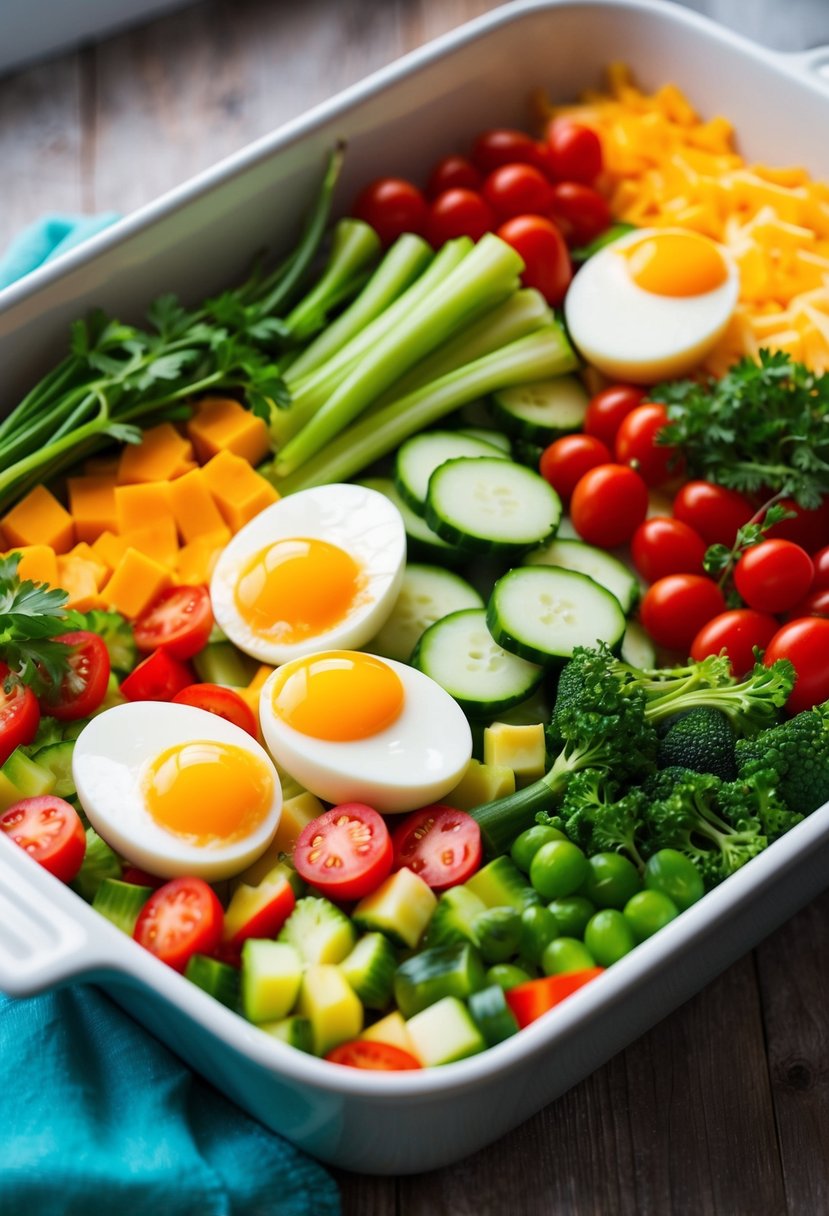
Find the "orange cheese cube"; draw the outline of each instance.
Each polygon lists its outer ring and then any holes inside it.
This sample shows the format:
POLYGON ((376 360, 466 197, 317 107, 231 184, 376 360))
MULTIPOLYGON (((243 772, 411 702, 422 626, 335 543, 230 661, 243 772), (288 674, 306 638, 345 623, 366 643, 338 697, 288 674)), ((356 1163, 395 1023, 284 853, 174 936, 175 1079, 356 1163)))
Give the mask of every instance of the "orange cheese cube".
POLYGON ((158 519, 144 526, 127 530, 120 538, 128 548, 133 548, 172 569, 176 561, 178 553, 178 534, 172 517, 158 519))
POLYGON ((51 493, 44 486, 38 485, 4 516, 0 523, 7 548, 18 546, 47 545, 57 553, 66 553, 75 542, 75 529, 72 517, 51 493))
POLYGON ((263 460, 270 450, 268 430, 265 422, 232 398, 207 397, 200 402, 186 428, 198 459, 204 463, 219 452, 225 450, 242 457, 253 465, 263 460))
POLYGON ((100 568, 95 560, 89 561, 84 558, 68 554, 57 557, 58 575, 58 584, 68 593, 67 607, 83 613, 104 605, 98 590, 97 572, 100 568))
POLYGON ((158 595, 172 584, 170 572, 165 566, 133 548, 128 548, 101 593, 104 603, 131 619, 137 618, 158 595))
POLYGON ((18 568, 18 573, 21 580, 29 580, 40 583, 46 583, 52 586, 58 586, 58 571, 56 554, 51 547, 44 545, 34 545, 32 546, 23 546, 14 551, 20 553, 21 559, 18 568))
POLYGON ((129 545, 125 539, 111 531, 107 530, 94 541, 90 547, 96 559, 106 566, 111 573, 120 561, 129 545))
POLYGON ((111 573, 111 567, 101 560, 89 544, 84 541, 75 545, 67 557, 81 559, 92 565, 94 569, 96 588, 100 589, 111 573))
POLYGON ((235 533, 246 523, 266 507, 277 501, 279 496, 271 484, 254 470, 246 460, 226 450, 212 457, 202 470, 206 483, 227 526, 235 533))
POLYGON ((170 519, 169 488, 167 482, 153 482, 144 484, 118 485, 114 489, 117 518, 117 531, 122 534, 135 529, 143 528, 162 519, 170 519))
POLYGON ((172 514, 182 539, 186 542, 190 542, 203 535, 207 535, 225 529, 224 521, 213 499, 201 470, 194 469, 169 484, 169 496, 172 514))
POLYGON ((198 536, 180 549, 175 568, 176 575, 180 583, 190 585, 208 585, 220 553, 229 540, 231 534, 229 529, 223 525, 218 531, 198 536))
POLYGON ((98 474, 89 476, 68 478, 67 485, 70 512, 75 522, 76 537, 80 541, 93 542, 105 531, 114 529, 116 525, 115 481, 111 475, 98 474))
POLYGON ((119 462, 117 479, 119 484, 142 484, 169 480, 183 471, 183 467, 194 459, 192 444, 178 432, 171 422, 164 422, 145 431, 140 443, 127 445, 123 448, 119 462))

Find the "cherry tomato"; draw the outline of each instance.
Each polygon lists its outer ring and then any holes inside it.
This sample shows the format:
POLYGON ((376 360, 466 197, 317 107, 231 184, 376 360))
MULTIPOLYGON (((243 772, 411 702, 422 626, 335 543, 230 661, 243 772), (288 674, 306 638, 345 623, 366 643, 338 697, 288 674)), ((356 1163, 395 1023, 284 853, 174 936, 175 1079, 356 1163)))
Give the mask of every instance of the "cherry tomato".
POLYGON ((156 889, 164 885, 167 879, 156 875, 153 875, 141 868, 130 865, 124 867, 121 876, 121 881, 136 885, 149 887, 156 889))
POLYGON ((587 542, 606 548, 613 548, 630 540, 635 530, 646 517, 648 506, 648 488, 641 476, 634 470, 622 465, 611 463, 597 466, 585 473, 574 488, 570 504, 570 517, 576 532, 587 542))
POLYGON ((692 480, 682 485, 673 500, 673 515, 694 528, 708 545, 718 543, 731 547, 734 543, 737 531, 753 517, 755 510, 751 503, 738 492, 702 480, 692 480))
POLYGON ((338 805, 318 816, 302 830, 295 845, 293 861, 297 871, 303 879, 332 900, 349 902, 361 898, 377 887, 391 872, 393 857, 392 842, 384 820, 374 809, 362 803, 353 802, 338 805))
POLYGON ((812 585, 814 570, 812 560, 804 549, 790 541, 779 539, 763 540, 747 549, 737 562, 734 571, 734 580, 737 591, 748 606, 769 613, 782 613, 793 607, 806 593, 812 585))
POLYGON ((211 955, 221 942, 223 919, 222 905, 211 887, 201 877, 185 876, 172 879, 156 890, 142 907, 134 928, 133 937, 141 945, 176 971, 183 972, 191 956, 197 953, 211 955))
POLYGON ((785 615, 785 620, 792 620, 810 616, 829 618, 829 586, 812 590, 785 615))
POLYGON ((681 470, 681 458, 677 448, 658 444, 657 437, 668 422, 667 410, 663 404, 652 402, 637 406, 622 421, 617 432, 615 444, 615 455, 618 462, 629 465, 637 470, 650 487, 662 486, 681 470))
POLYGON ((188 705, 208 711, 240 727, 255 738, 258 734, 256 716, 251 708, 240 695, 231 688, 212 683, 194 683, 187 686, 172 697, 172 702, 188 705))
POLYGON ((812 558, 814 567, 813 590, 829 588, 829 546, 826 546, 812 554, 812 558))
POLYGON ((40 706, 32 689, 22 683, 17 677, 10 674, 10 670, 5 663, 0 662, 0 764, 4 763, 17 746, 26 746, 33 740, 38 728, 41 714, 40 706))
POLYGON ((480 866, 482 855, 481 833, 478 824, 469 814, 448 806, 435 804, 411 813, 396 827, 392 837, 395 871, 405 867, 416 873, 436 892, 466 881, 480 866))
POLYGON ((700 535, 679 519, 655 516, 642 522, 633 535, 631 542, 631 557, 636 570, 647 582, 652 583, 667 575, 685 573, 703 574, 703 562, 706 546, 700 535))
POLYGON ((372 1040, 359 1039, 341 1044, 327 1054, 324 1058, 332 1063, 366 1070, 397 1071, 419 1069, 421 1065, 414 1055, 394 1045, 372 1040))
POLYGON ((611 450, 614 448, 617 434, 623 420, 631 411, 642 404, 646 394, 645 389, 636 386, 624 384, 617 384, 608 387, 595 394, 589 402, 584 422, 584 431, 605 443, 611 450))
POLYGON ((550 214, 561 229, 570 244, 575 245, 588 244, 608 228, 612 218, 609 206, 604 197, 591 187, 575 181, 562 181, 553 184, 550 214))
POLYGON ((580 433, 560 437, 543 450, 539 463, 539 472, 564 500, 569 500, 578 481, 589 470, 599 465, 612 462, 612 456, 606 445, 594 437, 580 433))
POLYGON ((469 157, 475 165, 484 175, 502 165, 519 162, 538 166, 540 156, 539 147, 534 139, 524 132, 512 129, 493 129, 482 132, 475 140, 469 157))
POLYGON ((764 665, 769 666, 780 657, 788 658, 793 664, 797 674, 795 684, 786 706, 788 713, 795 714, 829 699, 829 620, 819 617, 808 617, 783 624, 770 641, 763 656, 764 665))
POLYGON ((200 585, 180 585, 165 589, 138 618, 134 626, 134 634, 137 647, 143 653, 149 653, 160 647, 173 657, 180 660, 190 659, 205 647, 213 626, 213 616, 208 588, 200 585))
POLYGON ((132 672, 121 682, 120 691, 130 701, 148 700, 153 701, 169 701, 183 689, 194 682, 190 668, 160 648, 136 666, 132 672))
POLYGON ((427 184, 426 193, 429 198, 434 198, 448 189, 461 188, 479 191, 483 183, 483 175, 469 159, 460 155, 450 155, 441 159, 435 166, 427 184))
POLYGON ((276 870, 261 880, 252 890, 246 883, 237 887, 230 899, 224 917, 222 936, 222 947, 228 956, 240 951, 244 942, 250 938, 275 938, 295 907, 296 899, 294 891, 287 877, 276 870))
POLYGON ((789 540, 800 545, 811 554, 821 549, 829 544, 829 497, 825 497, 818 509, 806 510, 790 499, 782 499, 779 505, 794 512, 794 517, 786 519, 769 529, 767 536, 773 539, 777 538, 789 540))
POLYGON ((462 188, 453 188, 442 193, 435 198, 429 209, 426 226, 426 238, 436 249, 449 240, 464 235, 475 241, 495 227, 496 217, 487 201, 477 192, 462 188))
POLYGON ((54 640, 73 648, 69 661, 70 673, 64 679, 59 689, 50 689, 43 699, 42 707, 45 712, 62 721, 76 720, 90 715, 97 709, 106 694, 110 673, 110 660, 106 644, 100 636, 91 632, 82 630, 61 635, 54 640))
POLYGON ((565 240, 553 222, 541 216, 533 215, 524 215, 511 218, 497 229, 497 235, 516 250, 525 263, 525 268, 521 277, 524 285, 538 289, 550 305, 561 305, 572 277, 572 268, 565 240))
POLYGON ((603 166, 602 146, 599 137, 594 130, 566 116, 561 116, 551 120, 546 129, 547 162, 553 177, 561 181, 572 181, 591 185, 601 173, 603 166))
POLYGON ((722 590, 713 580, 703 575, 687 574, 668 575, 654 583, 646 592, 641 603, 640 616, 644 627, 658 645, 688 654, 693 641, 703 626, 725 610, 725 602, 722 590))
POLYGON ((47 795, 22 799, 7 809, 0 817, 0 829, 49 872, 67 884, 74 878, 80 869, 86 851, 86 837, 82 821, 72 805, 60 798, 47 795))
POLYGON ((384 246, 388 246, 404 232, 423 234, 425 230, 428 210, 424 195, 416 186, 407 180, 393 177, 384 177, 376 180, 366 186, 355 201, 352 214, 374 228, 384 246))
POLYGON ((511 163, 500 166, 487 175, 482 190, 484 197, 500 220, 525 214, 546 214, 553 200, 553 189, 545 176, 537 169, 525 163, 511 163))
POLYGON ((741 608, 720 613, 705 624, 693 639, 690 649, 690 657, 698 662, 710 655, 715 655, 725 652, 729 658, 734 675, 739 678, 752 670, 755 664, 754 648, 764 651, 780 625, 772 615, 747 608, 741 608))

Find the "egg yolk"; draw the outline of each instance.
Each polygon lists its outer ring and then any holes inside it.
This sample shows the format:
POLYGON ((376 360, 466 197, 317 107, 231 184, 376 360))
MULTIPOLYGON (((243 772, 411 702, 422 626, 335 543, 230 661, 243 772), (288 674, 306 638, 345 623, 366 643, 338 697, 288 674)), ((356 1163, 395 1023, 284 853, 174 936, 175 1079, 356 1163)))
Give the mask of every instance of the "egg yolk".
POLYGON ((262 761, 241 747, 213 740, 196 740, 173 746, 154 758, 145 769, 142 785, 145 806, 154 820, 166 830, 200 845, 229 843, 246 837, 264 821, 272 802, 274 790, 274 776, 262 761))
POLYGON ((345 618, 358 602, 364 583, 361 568, 351 555, 329 542, 313 538, 292 538, 280 540, 257 553, 243 568, 235 590, 236 606, 241 616, 254 631, 290 644, 325 632, 345 618))
POLYGON ((692 297, 712 291, 723 284, 728 276, 727 266, 717 247, 705 237, 691 232, 664 232, 651 235, 629 245, 619 251, 627 260, 629 277, 642 289, 656 295, 672 297, 692 297))
POLYGON ((337 742, 353 741, 370 737, 390 726, 402 711, 404 700, 403 685, 393 669, 375 657, 358 652, 333 651, 293 661, 279 670, 272 688, 272 704, 275 715, 297 732, 318 739, 337 742))

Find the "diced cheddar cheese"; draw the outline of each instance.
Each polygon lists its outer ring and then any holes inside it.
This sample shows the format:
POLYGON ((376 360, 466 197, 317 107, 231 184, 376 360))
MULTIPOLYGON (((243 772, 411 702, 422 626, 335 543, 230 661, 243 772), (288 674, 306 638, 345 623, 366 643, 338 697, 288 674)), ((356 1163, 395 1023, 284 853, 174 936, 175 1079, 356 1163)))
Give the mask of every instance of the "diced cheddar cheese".
POLYGON ((206 483, 225 522, 233 533, 238 532, 241 527, 261 511, 278 499, 277 492, 266 479, 257 473, 245 459, 225 450, 212 457, 202 470, 206 483))
POLYGON ((102 607, 104 602, 99 593, 98 586, 97 573, 100 568, 97 562, 68 554, 57 557, 57 585, 66 591, 68 596, 66 607, 81 612, 86 612, 98 607, 102 607))
POLYGON ((225 530, 224 520, 211 494, 201 469, 194 469, 169 484, 169 497, 172 514, 181 537, 185 543, 190 542, 201 536, 225 530))
POLYGON ((111 577, 102 590, 102 599, 106 605, 120 612, 129 619, 136 619, 160 593, 171 585, 172 579, 168 568, 135 549, 128 548, 118 563, 111 577))
POLYGON ((177 529, 171 517, 158 519, 144 527, 131 529, 123 534, 120 538, 127 546, 135 549, 171 568, 175 565, 179 549, 177 529))
POLYGON ((57 558, 53 549, 46 545, 19 546, 15 551, 20 553, 21 559, 18 568, 19 577, 23 580, 47 583, 53 586, 58 586, 57 573, 57 558))
POLYGON ((114 491, 117 517, 117 530, 120 535, 136 529, 143 528, 160 520, 172 519, 169 498, 169 486, 167 482, 152 482, 143 484, 116 486, 114 491))
POLYGON ((140 443, 125 445, 120 456, 117 479, 120 484, 139 484, 170 480, 180 475, 193 465, 193 450, 191 442, 182 436, 170 422, 164 422, 144 432, 140 443))
POLYGON ((227 451, 239 456, 254 465, 262 461, 270 450, 268 431, 265 422, 232 398, 207 397, 199 403, 186 428, 199 462, 204 463, 219 452, 227 451))
POLYGON ((305 791, 284 801, 277 832, 269 848, 277 853, 292 854, 297 840, 301 832, 306 825, 323 813, 324 808, 315 795, 305 791))
POLYGON ((97 589, 100 589, 107 580, 111 572, 111 567, 100 559, 91 546, 85 542, 78 542, 67 556, 72 558, 81 559, 93 566, 95 580, 97 589))
POLYGON ((212 574, 222 550, 230 539, 230 530, 222 523, 220 529, 215 532, 199 536, 179 550, 175 566, 175 573, 180 583, 190 585, 209 585, 212 574))
POLYGON ((111 475, 98 474, 81 477, 75 477, 67 479, 67 489, 70 512, 75 522, 76 537, 79 541, 94 542, 104 531, 116 529, 115 480, 111 475))
POLYGON ((129 545, 124 538, 108 530, 100 535, 90 546, 95 557, 112 572, 120 561, 129 545))
POLYGON ((7 548, 19 546, 47 545, 57 553, 66 553, 75 542, 75 529, 72 517, 51 493, 40 484, 31 491, 5 515, 0 523, 7 548))

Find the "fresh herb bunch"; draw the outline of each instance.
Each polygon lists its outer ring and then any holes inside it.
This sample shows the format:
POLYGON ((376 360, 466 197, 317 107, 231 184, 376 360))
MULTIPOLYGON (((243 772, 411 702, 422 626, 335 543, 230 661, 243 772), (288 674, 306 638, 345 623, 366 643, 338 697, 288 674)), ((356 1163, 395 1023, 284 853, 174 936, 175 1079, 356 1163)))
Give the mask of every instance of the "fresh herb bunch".
POLYGON ((21 553, 13 553, 0 559, 0 659, 8 666, 5 691, 9 691, 9 683, 18 680, 30 686, 38 696, 50 688, 59 688, 71 671, 69 662, 72 652, 66 644, 55 640, 58 636, 82 626, 83 621, 79 614, 66 610, 67 594, 64 590, 28 580, 21 580, 18 571, 21 553))

